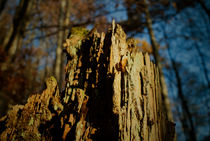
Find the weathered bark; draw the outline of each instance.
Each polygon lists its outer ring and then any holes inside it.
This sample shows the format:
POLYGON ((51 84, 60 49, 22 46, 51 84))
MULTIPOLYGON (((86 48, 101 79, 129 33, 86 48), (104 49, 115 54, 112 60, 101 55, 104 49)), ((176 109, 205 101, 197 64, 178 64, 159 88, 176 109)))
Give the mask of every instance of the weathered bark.
POLYGON ((148 7, 147 0, 142 1, 144 2, 144 7, 145 5, 144 9, 146 21, 148 30, 150 37, 150 39, 152 47, 152 53, 154 57, 155 61, 156 64, 160 72, 160 79, 161 93, 163 101, 163 105, 165 106, 163 106, 165 109, 165 113, 166 111, 169 120, 173 120, 173 116, 171 110, 170 102, 168 96, 168 92, 167 88, 163 74, 162 70, 163 68, 161 62, 160 56, 158 50, 159 47, 154 34, 152 27, 152 21, 150 17, 149 9, 148 7))
POLYGON ((174 137, 174 123, 167 120, 167 116, 163 109, 159 79, 159 72, 155 65, 151 62, 148 54, 144 54, 137 52, 133 41, 126 42, 126 35, 120 26, 113 22, 112 26, 106 35, 104 33, 100 34, 95 31, 87 34, 81 30, 71 35, 64 46, 67 53, 68 61, 66 67, 66 85, 64 91, 58 95, 58 87, 54 78, 52 77, 47 80, 47 89, 40 95, 35 95, 30 98, 25 106, 15 106, 8 114, 0 120, 0 137, 3 139, 19 139, 26 140, 35 138, 37 140, 119 140, 143 140, 172 141, 174 137))
POLYGON ((51 126, 50 122, 54 121, 55 122, 58 117, 58 114, 62 111, 63 107, 64 106, 60 103, 59 92, 57 85, 57 83, 54 77, 51 77, 47 79, 46 84, 47 88, 45 89, 41 95, 39 94, 34 95, 29 98, 26 105, 25 106, 21 105, 17 105, 12 107, 12 111, 11 109, 6 116, 0 119, 0 130, 1 134, 0 139, 3 140, 28 140, 32 139, 34 140, 38 140, 45 139, 43 140, 51 139, 51 134, 47 131, 45 126, 51 126))

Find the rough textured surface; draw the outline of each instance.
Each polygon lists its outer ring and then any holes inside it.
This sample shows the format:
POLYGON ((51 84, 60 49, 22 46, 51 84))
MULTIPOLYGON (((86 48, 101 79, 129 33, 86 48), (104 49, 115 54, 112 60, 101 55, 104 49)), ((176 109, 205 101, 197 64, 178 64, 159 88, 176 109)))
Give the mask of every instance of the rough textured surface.
POLYGON ((0 139, 3 140, 51 140, 52 138, 50 134, 50 130, 52 127, 54 123, 50 123, 50 121, 54 121, 56 120, 63 109, 63 105, 60 102, 59 91, 57 85, 57 83, 54 77, 51 77, 46 80, 46 84, 47 88, 45 89, 41 95, 39 94, 34 95, 29 98, 26 105, 25 106, 21 105, 17 105, 13 107, 12 108, 5 117, 1 118, 0 121, 0 139), (43 126, 49 126, 47 130, 41 130, 45 128, 46 127, 43 126))
POLYGON ((174 139, 174 123, 167 120, 166 115, 163 111, 162 102, 160 92, 159 74, 158 70, 150 60, 149 55, 137 51, 135 41, 129 40, 126 43, 126 35, 121 27, 113 22, 112 26, 106 34, 99 34, 95 31, 87 34, 87 31, 75 32, 70 37, 64 45, 68 61, 66 67, 66 83, 65 90, 59 95, 56 80, 52 77, 46 80, 47 89, 40 95, 35 95, 29 98, 28 103, 24 106, 14 106, 6 117, 1 118, 0 123, 0 134, 1 139, 14 139, 27 140, 29 139, 40 140, 122 140, 126 141, 131 140, 148 140, 152 141, 156 140, 162 141, 166 140, 169 141, 174 139), (80 34, 85 32, 85 36, 80 34))

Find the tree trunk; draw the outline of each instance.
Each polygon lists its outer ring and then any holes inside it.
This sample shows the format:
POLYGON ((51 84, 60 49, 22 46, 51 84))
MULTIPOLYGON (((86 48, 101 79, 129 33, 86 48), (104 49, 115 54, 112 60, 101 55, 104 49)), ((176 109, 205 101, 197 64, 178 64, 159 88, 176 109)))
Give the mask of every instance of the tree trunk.
MULTIPOLYGON (((60 79, 61 77, 60 82, 60 89, 63 89, 64 87, 65 73, 65 69, 64 71, 66 60, 65 62, 66 58, 65 54, 66 53, 62 52, 62 60, 61 64, 60 79)), ((69 27, 70 26, 70 22, 71 8, 71 4, 72 4, 71 0, 66 0, 66 7, 65 20, 64 25, 65 27, 69 27)), ((67 29, 65 29, 64 32, 64 37, 63 35, 64 39, 68 36, 68 34, 69 30, 67 29)))
POLYGON ((170 102, 168 96, 168 92, 167 88, 163 74, 162 69, 163 69, 162 66, 160 56, 158 52, 158 48, 159 48, 157 41, 156 41, 152 27, 152 21, 150 17, 149 9, 148 7, 147 0, 142 1, 144 2, 144 10, 146 18, 147 27, 149 32, 151 44, 152 46, 152 53, 154 57, 156 64, 160 72, 160 79, 161 93, 163 101, 163 104, 165 108, 165 113, 166 111, 169 120, 172 120, 173 118, 173 116, 171 110, 170 102))
POLYGON ((63 71, 64 66, 64 62, 63 64, 65 58, 64 57, 62 49, 62 45, 64 40, 64 37, 68 36, 67 35, 67 30, 63 28, 66 27, 69 25, 70 20, 70 4, 71 4, 69 0, 61 0, 60 3, 60 10, 59 25, 59 29, 57 45, 56 52, 55 69, 55 76, 59 83, 59 87, 61 88, 62 87, 63 77, 64 69, 63 71))
POLYGON ((61 66, 62 58, 62 47, 64 36, 63 25, 64 27, 65 14, 66 0, 61 0, 60 3, 60 7, 59 22, 59 27, 58 38, 56 52, 55 68, 55 76, 58 81, 59 83, 60 81, 61 66))
POLYGON ((67 53, 68 61, 66 67, 66 81, 65 90, 60 94, 58 88, 55 78, 51 77, 46 80, 46 88, 42 94, 33 95, 28 99, 28 103, 24 106, 15 106, 10 110, 6 116, 0 119, 0 138, 3 140, 28 140, 32 139, 37 140, 74 140, 78 141, 83 140, 119 140, 126 141, 130 140, 169 141, 173 141, 175 129, 175 124, 167 120, 167 116, 164 111, 162 103, 159 72, 155 65, 151 62, 148 54, 144 54, 136 51, 135 42, 126 42, 126 35, 120 26, 113 22, 112 26, 106 35, 104 33, 100 34, 95 31, 88 33, 82 29, 71 35, 64 46, 67 53))
POLYGON ((7 54, 8 56, 8 60, 3 64, 1 69, 4 70, 6 70, 8 65, 12 60, 13 59, 17 49, 18 44, 16 43, 20 42, 17 40, 21 40, 24 33, 25 29, 29 23, 30 15, 29 16, 30 11, 32 8, 33 4, 33 0, 27 1, 29 0, 21 0, 19 3, 18 7, 16 9, 13 20, 13 25, 9 30, 5 36, 1 44, 2 44, 2 47, 7 54))
MULTIPOLYGON (((20 3, 17 8, 13 19, 13 30, 11 34, 4 38, 6 39, 6 40, 3 45, 4 45, 3 47, 6 51, 10 52, 11 49, 11 53, 13 49, 12 47, 13 43, 17 37, 19 35, 23 34, 24 31, 26 26, 29 19, 29 11, 31 10, 33 2, 33 0, 29 1, 25 0, 21 0, 20 3)), ((10 54, 12 55, 14 54, 10 54)))

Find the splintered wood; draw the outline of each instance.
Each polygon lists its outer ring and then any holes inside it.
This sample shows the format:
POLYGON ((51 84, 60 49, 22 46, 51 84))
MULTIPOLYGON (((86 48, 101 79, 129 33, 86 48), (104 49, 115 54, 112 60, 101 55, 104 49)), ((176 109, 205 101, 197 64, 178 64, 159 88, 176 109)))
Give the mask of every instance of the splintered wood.
MULTIPOLYGON (((25 106, 14 106, 12 110, 4 117, 0 119, 0 136, 1 140, 27 140, 31 139, 42 140, 74 140, 78 141, 85 140, 109 140, 132 141, 140 140, 143 141, 170 141, 174 140, 175 130, 175 124, 167 120, 161 97, 159 77, 159 72, 156 66, 151 62, 148 54, 144 54, 138 51, 134 41, 126 41, 126 35, 122 28, 113 21, 112 25, 106 34, 100 34, 95 31, 90 34, 85 34, 81 39, 77 39, 74 44, 70 44, 74 38, 68 38, 64 48, 66 52, 68 61, 66 67, 66 85, 63 92, 59 93, 56 80, 52 77, 48 79, 46 83, 47 87, 45 91, 41 94, 35 95, 30 98, 25 106)), ((80 32, 75 32, 74 36, 79 37, 75 34, 80 32)), ((84 29, 83 33, 87 33, 84 29)))

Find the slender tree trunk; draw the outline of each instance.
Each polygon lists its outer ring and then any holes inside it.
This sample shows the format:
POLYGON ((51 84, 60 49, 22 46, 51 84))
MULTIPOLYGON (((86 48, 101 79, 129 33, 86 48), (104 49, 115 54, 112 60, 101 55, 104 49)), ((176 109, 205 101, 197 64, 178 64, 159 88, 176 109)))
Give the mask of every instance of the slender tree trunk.
MULTIPOLYGON (((61 80, 60 81, 60 85, 59 85, 62 90, 64 88, 63 84, 65 81, 64 82, 65 76, 65 69, 64 71, 66 61, 64 60, 66 60, 66 56, 64 52, 62 52, 62 58, 61 67, 60 76, 61 80)), ((69 27, 70 26, 70 22, 71 8, 71 0, 66 0, 67 5, 66 3, 65 21, 64 24, 65 27, 69 27)), ((64 39, 63 40, 67 38, 69 30, 67 29, 65 29, 64 32, 64 37, 63 35, 64 39)))
POLYGON ((170 101, 168 97, 168 92, 167 88, 163 74, 162 69, 164 68, 162 68, 160 56, 158 50, 159 47, 157 41, 156 41, 154 33, 152 27, 152 22, 149 11, 147 0, 142 1, 144 2, 144 10, 146 18, 147 27, 149 32, 151 44, 152 44, 152 48, 153 52, 152 51, 157 67, 159 68, 160 74, 160 84, 162 89, 161 90, 162 97, 164 102, 163 102, 165 109, 165 110, 167 114, 169 119, 172 120, 173 118, 173 116, 171 110, 170 101))
MULTIPOLYGON (((26 0, 21 0, 18 7, 17 7, 13 20, 13 29, 12 34, 5 37, 6 43, 5 41, 3 45, 4 49, 8 52, 11 52, 12 53, 14 49, 12 48, 16 48, 12 46, 14 42, 18 35, 22 35, 24 31, 27 24, 26 24, 29 19, 29 11, 31 10, 33 2, 33 0, 30 1, 26 0)), ((14 54, 10 54, 12 55, 14 54)))
POLYGON ((55 75, 58 81, 60 88, 62 88, 63 77, 64 71, 64 61, 65 57, 62 50, 63 50, 62 47, 64 39, 65 37, 66 39, 68 32, 67 34, 68 29, 63 28, 68 26, 70 22, 70 9, 71 1, 67 0, 61 0, 60 7, 59 25, 59 29, 57 45, 56 53, 55 68, 55 75))
POLYGON ((189 125, 184 126, 185 129, 188 135, 188 140, 191 141, 196 141, 196 134, 194 125, 192 117, 192 114, 191 114, 186 100, 183 93, 181 80, 180 77, 179 72, 177 68, 177 66, 174 60, 172 59, 171 59, 173 70, 174 70, 177 83, 178 95, 179 98, 181 102, 182 108, 184 112, 183 113, 183 124, 188 124, 188 123, 185 122, 189 120, 189 125))
POLYGON ((58 85, 55 78, 51 77, 46 80, 46 88, 43 93, 31 96, 25 106, 21 105, 17 105, 4 117, 0 119, 0 140, 7 140, 74 140, 78 141, 89 140, 112 140, 129 141, 133 140, 160 141, 173 141, 175 129, 175 124, 169 121, 163 109, 159 79, 159 72, 155 65, 151 62, 148 54, 144 54, 136 51, 135 42, 126 42, 126 35, 120 26, 113 22, 112 26, 106 35, 104 33, 100 34, 96 32, 90 33, 85 30, 80 29, 72 36, 67 41, 64 48, 68 57, 68 61, 66 67, 66 81, 65 90, 61 93, 59 93, 58 85))
POLYGON ((61 0, 60 3, 60 7, 59 22, 59 30, 57 40, 58 38, 56 52, 55 68, 55 76, 58 81, 59 83, 60 81, 61 68, 62 54, 62 50, 63 38, 64 40, 63 35, 64 37, 63 30, 64 22, 65 14, 66 0, 61 0))
POLYGON ((17 40, 21 40, 24 33, 25 29, 29 22, 30 16, 29 14, 31 9, 33 5, 33 0, 27 1, 29 0, 21 0, 19 3, 18 7, 16 9, 13 20, 13 25, 9 30, 2 42, 2 46, 5 51, 8 55, 8 60, 3 64, 1 69, 5 70, 10 62, 11 62, 13 58, 14 60, 14 56, 16 52, 18 44, 16 43, 20 42, 17 40))

